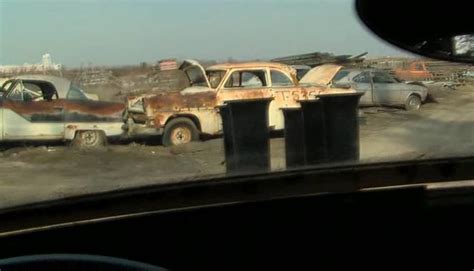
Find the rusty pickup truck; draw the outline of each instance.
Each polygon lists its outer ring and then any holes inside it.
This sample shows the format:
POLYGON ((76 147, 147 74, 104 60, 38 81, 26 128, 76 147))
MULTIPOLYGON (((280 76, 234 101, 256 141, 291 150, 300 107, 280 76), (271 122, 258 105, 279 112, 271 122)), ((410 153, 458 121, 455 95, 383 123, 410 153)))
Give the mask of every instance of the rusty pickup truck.
POLYGON ((119 137, 123 134, 122 125, 122 117, 125 105, 121 103, 98 101, 96 96, 87 93, 66 79, 52 76, 36 75, 23 75, 6 80, 2 86, 2 94, 0 98, 0 142, 11 141, 42 141, 59 140, 70 141, 74 145, 89 148, 97 147, 105 144, 110 137, 119 137))
POLYGON ((298 80, 295 69, 287 65, 271 62, 257 62, 218 64, 205 69, 195 60, 185 60, 179 69, 184 71, 189 82, 188 87, 174 92, 170 92, 127 97, 127 107, 124 114, 124 128, 130 136, 157 135, 162 135, 162 143, 166 146, 184 144, 198 139, 201 134, 207 134, 214 135, 222 133, 222 122, 217 107, 227 101, 262 98, 273 98, 269 108, 269 123, 270 129, 279 130, 284 128, 284 120, 281 108, 299 107, 299 100, 315 99, 320 95, 328 94, 354 92, 355 90, 343 88, 333 88, 331 84, 333 77, 342 67, 337 65, 322 65, 308 71, 304 77, 298 80))

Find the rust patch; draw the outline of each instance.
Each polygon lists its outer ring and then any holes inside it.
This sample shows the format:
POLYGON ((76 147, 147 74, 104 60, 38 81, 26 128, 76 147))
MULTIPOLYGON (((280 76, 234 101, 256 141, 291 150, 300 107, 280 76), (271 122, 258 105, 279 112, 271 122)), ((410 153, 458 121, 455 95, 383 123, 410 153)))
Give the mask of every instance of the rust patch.
MULTIPOLYGON (((114 120, 112 119, 120 120, 122 113, 125 108, 125 104, 107 102, 91 101, 74 101, 59 99, 60 100, 46 101, 33 101, 29 102, 5 100, 1 103, 1 107, 11 110, 18 114, 28 118, 32 116, 52 116, 56 116, 55 119, 60 120, 62 115, 67 116, 67 121, 80 120, 89 120, 93 121, 93 117, 100 119, 114 120)), ((46 119, 48 118, 40 118, 37 120, 46 119)))
POLYGON ((144 104, 148 111, 150 110, 154 112, 161 112, 180 111, 186 108, 208 108, 216 106, 216 92, 204 92, 202 93, 198 93, 182 95, 181 93, 170 93, 161 95, 157 95, 149 97, 144 98, 144 104))
POLYGON ((155 114, 154 119, 154 127, 157 128, 162 128, 164 126, 166 119, 164 115, 160 114, 155 114))
POLYGON ((99 115, 112 115, 117 113, 121 113, 125 109, 125 105, 120 103, 103 102, 75 101, 65 102, 65 106, 66 110, 71 111, 82 113, 89 113, 99 115))

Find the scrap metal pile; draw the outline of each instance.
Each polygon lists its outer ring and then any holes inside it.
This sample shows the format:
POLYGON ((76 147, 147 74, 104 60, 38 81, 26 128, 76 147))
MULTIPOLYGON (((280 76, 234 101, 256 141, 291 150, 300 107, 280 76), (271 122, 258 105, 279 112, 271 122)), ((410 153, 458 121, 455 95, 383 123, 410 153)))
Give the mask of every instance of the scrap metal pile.
POLYGON ((431 72, 433 76, 433 80, 441 80, 470 81, 474 79, 474 65, 470 64, 456 63, 452 62, 440 61, 425 61, 427 69, 431 72))
POLYGON ((446 82, 448 81, 457 84, 461 84, 467 81, 472 81, 474 78, 474 67, 472 64, 462 63, 458 63, 426 59, 402 58, 379 58, 375 59, 366 60, 363 64, 364 67, 370 67, 388 71, 392 73, 400 79, 410 81, 425 81, 446 82))
POLYGON ((82 70, 76 77, 73 81, 77 83, 82 86, 86 86, 105 85, 107 84, 122 87, 123 84, 121 80, 113 75, 112 71, 103 69, 91 69, 89 70, 82 70))
POLYGON ((368 53, 366 52, 356 56, 348 55, 336 55, 329 53, 325 53, 316 52, 312 53, 304 54, 275 58, 270 61, 277 62, 289 65, 306 65, 312 67, 318 66, 324 64, 339 64, 347 66, 352 65, 363 62, 364 58, 363 57, 368 53))

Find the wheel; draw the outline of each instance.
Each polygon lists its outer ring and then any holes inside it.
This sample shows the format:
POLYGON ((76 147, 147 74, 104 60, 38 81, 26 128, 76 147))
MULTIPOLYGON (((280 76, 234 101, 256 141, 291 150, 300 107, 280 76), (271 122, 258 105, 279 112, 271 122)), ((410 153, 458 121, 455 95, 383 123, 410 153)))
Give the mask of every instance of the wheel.
POLYGON ((415 95, 410 95, 406 101, 405 105, 405 109, 408 111, 418 110, 421 106, 421 100, 419 96, 415 95))
POLYGON ((190 119, 186 118, 176 118, 168 122, 165 127, 162 139, 163 146, 169 146, 185 144, 194 141, 198 140, 199 136, 199 132, 194 123, 190 119))
POLYGON ((72 145, 76 147, 88 149, 93 149, 101 147, 106 145, 107 141, 106 137, 104 132, 99 130, 87 130, 83 131, 77 131, 75 136, 72 142, 72 145))

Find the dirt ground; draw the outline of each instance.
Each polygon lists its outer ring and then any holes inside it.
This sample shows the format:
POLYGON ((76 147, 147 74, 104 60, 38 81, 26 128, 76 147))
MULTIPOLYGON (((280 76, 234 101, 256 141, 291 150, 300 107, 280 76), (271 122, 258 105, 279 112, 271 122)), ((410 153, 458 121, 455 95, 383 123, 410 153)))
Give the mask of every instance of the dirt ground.
MULTIPOLYGON (((0 208, 16 205, 83 194, 151 184, 189 181, 204 176, 225 174, 224 156, 222 139, 215 139, 202 142, 197 142, 186 145, 167 148, 159 145, 130 142, 110 145, 99 151, 81 151, 59 144, 44 146, 3 146, 0 155, 0 208)), ((472 155, 474 151, 474 86, 464 86, 455 90, 445 89, 432 89, 431 92, 437 102, 425 104, 419 111, 412 112, 391 108, 369 108, 363 109, 364 120, 360 127, 360 145, 361 163, 369 163, 375 161, 386 161, 466 155, 472 155)), ((272 170, 284 170, 285 166, 283 138, 273 138, 271 142, 271 158, 272 170)))

